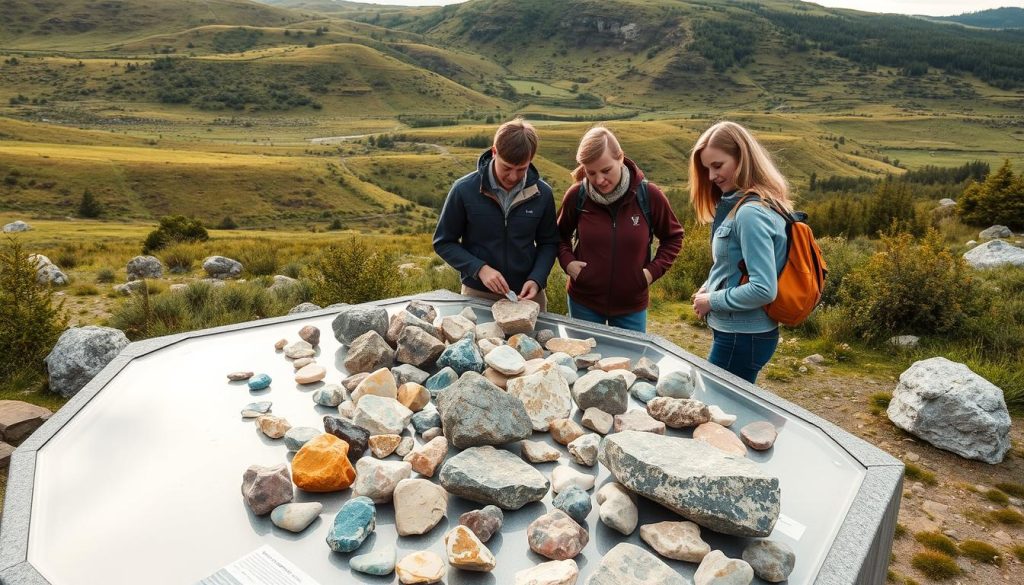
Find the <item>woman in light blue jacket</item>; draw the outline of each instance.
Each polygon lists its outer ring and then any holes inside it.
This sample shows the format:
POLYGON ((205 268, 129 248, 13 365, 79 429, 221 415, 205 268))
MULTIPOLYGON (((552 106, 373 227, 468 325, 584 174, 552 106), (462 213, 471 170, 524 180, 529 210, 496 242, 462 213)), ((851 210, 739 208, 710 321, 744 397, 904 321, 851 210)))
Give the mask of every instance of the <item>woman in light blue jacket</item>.
POLYGON ((714 338, 708 361, 752 383, 773 355, 779 340, 778 324, 767 315, 763 307, 773 301, 777 295, 778 276, 786 261, 787 249, 786 222, 777 210, 792 212, 787 183, 765 150, 745 128, 735 123, 726 121, 715 124, 701 135, 692 151, 690 167, 691 200, 699 222, 712 224, 712 247, 713 265, 707 280, 694 296, 693 307, 699 318, 706 319, 714 338))

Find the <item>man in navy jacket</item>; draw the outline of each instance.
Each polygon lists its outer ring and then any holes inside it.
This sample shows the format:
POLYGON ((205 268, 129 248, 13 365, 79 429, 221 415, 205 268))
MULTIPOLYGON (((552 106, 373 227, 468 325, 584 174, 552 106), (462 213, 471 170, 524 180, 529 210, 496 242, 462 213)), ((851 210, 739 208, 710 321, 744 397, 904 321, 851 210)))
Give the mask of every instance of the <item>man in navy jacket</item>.
POLYGON ((546 309, 545 285, 557 254, 559 236, 555 221, 555 206, 551 188, 540 177, 532 162, 537 150, 538 138, 533 126, 519 118, 504 124, 497 130, 492 147, 481 155, 475 171, 457 180, 447 196, 433 238, 433 246, 438 255, 460 273, 463 295, 494 300, 502 298, 510 291, 517 292, 520 299, 529 299, 539 303, 542 311, 546 309))

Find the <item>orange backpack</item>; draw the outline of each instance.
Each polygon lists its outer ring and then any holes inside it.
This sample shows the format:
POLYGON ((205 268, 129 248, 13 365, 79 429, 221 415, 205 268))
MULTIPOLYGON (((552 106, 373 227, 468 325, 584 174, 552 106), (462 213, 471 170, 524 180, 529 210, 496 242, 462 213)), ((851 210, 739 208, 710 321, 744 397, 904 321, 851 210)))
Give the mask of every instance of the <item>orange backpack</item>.
MULTIPOLYGON (((790 213, 768 198, 764 204, 783 217, 786 223, 787 249, 786 263, 778 276, 777 297, 764 307, 769 317, 778 322, 789 327, 794 327, 803 323, 820 302, 827 273, 827 267, 821 251, 814 238, 812 230, 806 222, 807 214, 800 212, 790 213)), ((742 259, 739 265, 742 274, 740 284, 750 281, 745 263, 742 259)), ((730 214, 735 215, 739 207, 756 194, 746 194, 736 204, 730 214)))

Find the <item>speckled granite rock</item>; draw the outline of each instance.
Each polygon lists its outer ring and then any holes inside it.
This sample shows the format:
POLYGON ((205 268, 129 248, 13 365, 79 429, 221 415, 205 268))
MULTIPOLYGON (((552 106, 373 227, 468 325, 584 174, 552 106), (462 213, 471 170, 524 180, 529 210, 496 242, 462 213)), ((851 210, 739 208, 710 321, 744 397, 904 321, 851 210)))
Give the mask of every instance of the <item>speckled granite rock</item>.
POLYGON ((642 548, 628 543, 620 543, 605 554, 597 568, 586 581, 586 585, 690 585, 689 581, 664 562, 642 548))
POLYGON ((496 449, 490 445, 466 449, 443 464, 439 477, 441 484, 450 493, 480 503, 496 505, 507 510, 517 510, 527 503, 541 500, 548 492, 550 485, 546 478, 534 468, 509 452, 496 449))

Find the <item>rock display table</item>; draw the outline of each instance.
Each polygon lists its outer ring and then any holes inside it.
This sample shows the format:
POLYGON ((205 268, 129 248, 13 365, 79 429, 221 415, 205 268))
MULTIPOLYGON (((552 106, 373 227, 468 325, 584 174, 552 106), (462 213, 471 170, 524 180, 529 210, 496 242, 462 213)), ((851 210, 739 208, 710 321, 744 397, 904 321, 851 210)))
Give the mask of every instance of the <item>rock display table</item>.
MULTIPOLYGON (((350 569, 351 558, 394 545, 399 560, 424 549, 447 559, 445 537, 463 515, 484 505, 452 494, 448 498, 447 515, 427 534, 398 537, 393 504, 376 504, 375 530, 355 552, 331 552, 326 542, 337 514, 354 496, 351 489, 323 494, 296 489, 293 504, 320 502, 323 510, 302 533, 276 527, 271 515, 255 516, 238 492, 241 479, 248 466, 290 464, 294 455, 283 441, 269 438, 239 412, 253 402, 272 401, 272 415, 286 418, 293 428, 322 428, 324 415, 338 416, 339 408, 315 403, 313 393, 346 377, 347 348, 329 334, 338 307, 145 341, 130 345, 13 454, 0 540, 0 584, 177 584, 194 583, 266 544, 321 583, 398 583, 398 576, 374 577, 350 569), (299 385, 291 362, 273 348, 277 339, 297 340, 297 331, 310 324, 324 331, 314 357, 328 372, 322 381, 299 385), (228 372, 265 372, 272 380, 268 388, 252 390, 245 380, 227 381, 228 372)), ((658 337, 636 334, 542 313, 535 327, 557 337, 579 339, 576 359, 586 353, 629 358, 634 364, 643 356, 662 374, 684 370, 697 382, 691 397, 735 415, 734 432, 755 421, 769 421, 779 432, 772 449, 750 449, 746 457, 779 483, 781 511, 769 537, 795 550, 796 562, 788 584, 884 582, 899 501, 903 467, 897 460, 810 413, 721 370, 658 337)), ((646 498, 637 497, 638 525, 627 537, 599 520, 598 491, 614 479, 604 464, 582 466, 548 433, 534 432, 529 439, 557 449, 559 460, 528 464, 551 482, 554 469, 564 466, 597 479, 587 491, 593 505, 585 520, 589 538, 578 557, 579 584, 611 582, 601 560, 632 549, 617 547, 625 543, 655 554, 640 535, 642 526, 686 519, 646 498)), ((497 563, 491 574, 447 568, 444 584, 512 583, 514 574, 550 560, 530 550, 527 527, 555 509, 551 489, 542 498, 505 511, 502 527, 487 544, 497 563)), ((477 327, 493 320, 486 304, 442 291, 375 303, 393 316, 415 299, 433 305, 441 317, 459 315, 469 306, 477 318, 477 327)), ((699 533, 711 548, 737 560, 754 538, 721 534, 702 527, 699 533)), ((698 565, 659 556, 685 582, 690 582, 698 565)), ((690 439, 693 428, 669 428, 664 435, 690 439)), ((501 446, 519 459, 521 446, 518 442, 501 446)), ((573 406, 572 421, 582 423, 583 411, 573 406)), ((449 445, 447 460, 465 452, 449 445)), ((645 406, 630 394, 630 410, 645 406)), ((429 481, 440 484, 441 466, 429 481)), ((576 511, 563 497, 559 505, 576 511)), ((416 448, 426 442, 415 433, 416 448)))

